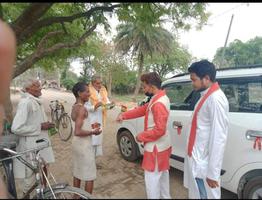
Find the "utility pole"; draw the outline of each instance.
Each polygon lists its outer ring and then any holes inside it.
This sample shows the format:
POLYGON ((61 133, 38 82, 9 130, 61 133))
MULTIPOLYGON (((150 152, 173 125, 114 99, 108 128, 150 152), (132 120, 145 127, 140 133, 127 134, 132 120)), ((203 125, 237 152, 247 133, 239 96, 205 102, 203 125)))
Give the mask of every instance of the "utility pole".
POLYGON ((234 16, 234 14, 232 14, 231 19, 228 30, 225 42, 223 49, 222 55, 221 58, 221 64, 223 64, 224 66, 225 62, 224 57, 226 45, 227 45, 228 39, 230 32, 233 20, 234 16))

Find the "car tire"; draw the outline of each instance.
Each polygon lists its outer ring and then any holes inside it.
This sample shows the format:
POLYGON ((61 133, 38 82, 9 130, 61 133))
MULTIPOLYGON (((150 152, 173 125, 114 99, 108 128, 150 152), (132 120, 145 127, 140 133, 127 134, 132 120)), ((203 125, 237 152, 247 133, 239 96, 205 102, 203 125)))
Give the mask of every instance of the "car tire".
POLYGON ((262 176, 258 176, 258 177, 253 178, 248 181, 245 185, 243 192, 243 199, 262 199, 262 176))
POLYGON ((127 130, 123 130, 117 134, 117 142, 119 149, 120 152, 123 158, 128 161, 132 161, 130 162, 137 160, 140 156, 139 148, 132 134, 127 130))

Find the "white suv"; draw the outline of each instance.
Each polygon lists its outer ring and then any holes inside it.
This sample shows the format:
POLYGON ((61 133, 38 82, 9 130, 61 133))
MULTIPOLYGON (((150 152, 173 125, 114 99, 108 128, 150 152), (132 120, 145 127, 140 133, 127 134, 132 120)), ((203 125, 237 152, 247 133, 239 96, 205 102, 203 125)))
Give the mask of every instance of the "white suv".
MULTIPOLYGON (((228 99, 230 108, 229 119, 229 131, 221 173, 221 183, 222 187, 237 194, 239 198, 245 198, 262 199, 262 152, 258 148, 254 149, 253 145, 257 137, 262 137, 262 65, 255 66, 232 68, 217 70, 217 80, 228 99)), ((190 121, 193 109, 195 104, 199 98, 199 93, 193 91, 189 74, 183 74, 177 75, 163 82, 161 86, 165 89, 170 101, 170 116, 168 122, 168 129, 170 130, 173 149, 170 159, 171 166, 183 171, 184 158, 186 151, 186 136, 189 131, 190 121), (178 134, 178 126, 182 127, 181 134, 178 134)), ((143 145, 135 141, 134 137, 144 129, 144 117, 125 121, 119 125, 117 133, 117 141, 122 157, 129 161, 133 161, 139 158, 143 153, 143 145)))

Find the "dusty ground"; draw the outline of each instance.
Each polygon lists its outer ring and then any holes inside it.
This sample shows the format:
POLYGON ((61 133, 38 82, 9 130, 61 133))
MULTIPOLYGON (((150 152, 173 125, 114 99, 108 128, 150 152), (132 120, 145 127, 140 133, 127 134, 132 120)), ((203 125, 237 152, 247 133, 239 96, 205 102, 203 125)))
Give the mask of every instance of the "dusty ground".
MULTIPOLYGON (((102 165, 102 169, 98 169, 97 178, 95 182, 93 195, 97 198, 117 198, 121 199, 132 198, 146 198, 143 172, 140 166, 141 160, 134 163, 125 161, 121 156, 118 149, 116 141, 116 134, 117 124, 115 121, 117 115, 120 111, 119 106, 108 112, 108 117, 106 127, 104 133, 103 147, 104 155, 96 160, 98 164, 102 165)), ((51 136, 52 145, 55 155, 56 162, 50 166, 51 170, 58 182, 67 182, 72 185, 72 170, 71 143, 71 139, 66 142, 61 141, 58 135, 51 136)), ((170 173, 170 189, 172 198, 187 199, 187 191, 183 186, 183 172, 171 168, 170 173)), ((46 112, 50 117, 48 104, 50 100, 58 99, 68 101, 65 104, 65 109, 69 114, 71 111, 71 107, 74 102, 73 94, 49 89, 49 90, 42 90, 43 95, 42 96, 46 110, 46 112)), ((227 191, 223 190, 222 195, 223 198, 236 198, 235 195, 227 191)), ((19 99, 19 95, 12 95, 12 101, 16 110, 16 105, 19 99)), ((124 102, 130 109, 134 104, 124 102)))

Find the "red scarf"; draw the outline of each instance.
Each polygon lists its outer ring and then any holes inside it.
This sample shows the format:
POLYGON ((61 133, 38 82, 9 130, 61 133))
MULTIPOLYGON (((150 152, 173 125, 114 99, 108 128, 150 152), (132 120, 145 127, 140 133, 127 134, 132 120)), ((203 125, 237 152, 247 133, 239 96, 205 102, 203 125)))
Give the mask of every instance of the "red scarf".
POLYGON ((208 91, 200 101, 196 108, 193 116, 191 129, 189 138, 188 149, 188 156, 190 157, 192 156, 192 152, 195 141, 196 134, 197 122, 197 115, 202 106, 207 98, 214 92, 220 88, 217 82, 213 84, 212 85, 208 91))

